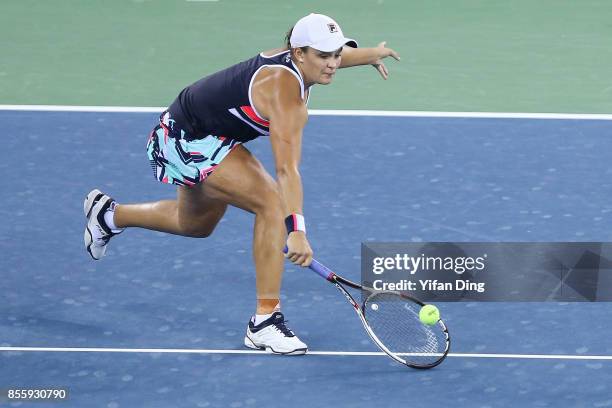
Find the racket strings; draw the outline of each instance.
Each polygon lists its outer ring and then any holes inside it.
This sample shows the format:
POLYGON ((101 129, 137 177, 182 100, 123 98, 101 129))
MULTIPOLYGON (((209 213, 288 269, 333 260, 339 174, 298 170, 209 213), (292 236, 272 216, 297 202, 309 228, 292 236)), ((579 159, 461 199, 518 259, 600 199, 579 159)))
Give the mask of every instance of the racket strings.
POLYGON ((364 307, 366 321, 377 338, 391 353, 398 355, 407 361, 416 364, 426 365, 437 361, 445 351, 446 345, 446 336, 440 325, 426 326, 419 319, 418 315, 421 305, 393 293, 374 293, 367 298, 364 307))

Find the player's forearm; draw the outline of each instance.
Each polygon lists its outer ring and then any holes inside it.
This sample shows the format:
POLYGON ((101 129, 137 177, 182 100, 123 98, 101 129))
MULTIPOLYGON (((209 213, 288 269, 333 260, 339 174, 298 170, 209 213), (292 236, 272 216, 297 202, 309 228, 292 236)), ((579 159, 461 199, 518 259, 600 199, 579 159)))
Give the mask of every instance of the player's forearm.
POLYGON ((300 173, 296 168, 281 167, 277 169, 277 179, 280 195, 285 212, 284 217, 294 213, 303 214, 303 191, 300 173))
POLYGON ((344 68, 349 67, 363 65, 369 65, 375 63, 380 57, 378 48, 356 48, 344 47, 341 60, 340 68, 344 68))

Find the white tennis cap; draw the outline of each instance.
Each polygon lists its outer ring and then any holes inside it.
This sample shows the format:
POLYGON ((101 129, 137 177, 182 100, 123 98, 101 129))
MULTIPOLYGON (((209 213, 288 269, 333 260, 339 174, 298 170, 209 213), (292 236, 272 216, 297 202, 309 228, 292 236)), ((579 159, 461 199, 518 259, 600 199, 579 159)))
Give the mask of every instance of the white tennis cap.
POLYGON ((349 38, 345 38, 338 23, 331 18, 325 15, 312 13, 300 19, 294 26, 290 39, 291 47, 295 48, 308 46, 323 52, 331 52, 336 50, 345 45, 355 48, 359 45, 355 40, 349 38))

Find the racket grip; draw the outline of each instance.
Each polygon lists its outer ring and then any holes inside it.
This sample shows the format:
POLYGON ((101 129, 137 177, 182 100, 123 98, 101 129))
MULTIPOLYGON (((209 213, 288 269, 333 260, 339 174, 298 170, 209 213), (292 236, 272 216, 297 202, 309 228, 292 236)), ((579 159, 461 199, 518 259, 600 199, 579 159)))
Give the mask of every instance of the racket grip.
MULTIPOLYGON (((318 274, 325 279, 332 282, 334 273, 328 268, 324 265, 317 261, 318 260, 313 259, 312 262, 309 267, 310 269, 318 274)), ((283 250, 283 253, 287 254, 288 250, 288 249, 286 245, 283 250)))
POLYGON ((329 281, 332 281, 334 273, 328 268, 313 258, 312 262, 309 267, 310 269, 318 274, 322 277, 329 281))

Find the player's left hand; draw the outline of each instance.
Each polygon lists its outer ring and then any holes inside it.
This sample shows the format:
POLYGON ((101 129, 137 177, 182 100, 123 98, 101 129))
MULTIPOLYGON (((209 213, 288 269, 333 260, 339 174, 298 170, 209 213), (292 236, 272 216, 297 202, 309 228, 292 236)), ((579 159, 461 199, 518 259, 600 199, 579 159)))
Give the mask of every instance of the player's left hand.
POLYGON ((400 61, 400 57, 398 53, 392 49, 386 47, 386 41, 383 41, 375 48, 378 54, 378 59, 372 64, 377 70, 384 80, 388 79, 389 72, 382 60, 385 58, 390 56, 394 58, 395 60, 400 61))

